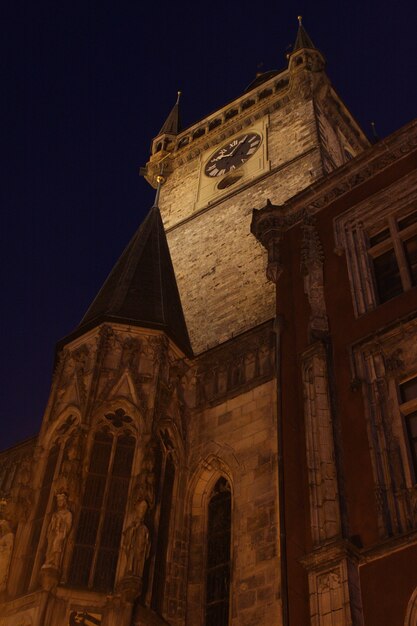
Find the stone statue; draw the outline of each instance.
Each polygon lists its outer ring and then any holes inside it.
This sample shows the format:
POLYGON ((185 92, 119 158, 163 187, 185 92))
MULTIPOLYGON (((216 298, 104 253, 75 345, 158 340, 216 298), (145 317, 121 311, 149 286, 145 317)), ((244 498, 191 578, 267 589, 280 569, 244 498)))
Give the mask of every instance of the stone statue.
POLYGON ((142 577, 146 559, 149 557, 150 549, 150 541, 148 528, 144 522, 145 516, 149 506, 145 500, 135 502, 135 515, 133 521, 126 529, 123 534, 123 543, 127 557, 126 574, 135 576, 142 577))
POLYGON ((58 491, 67 492, 71 501, 79 491, 80 487, 80 473, 81 443, 79 435, 71 438, 66 450, 64 458, 61 465, 60 474, 58 481, 58 491))
POLYGON ((14 542, 14 534, 11 529, 9 521, 2 519, 0 521, 0 594, 6 591, 7 587, 7 583, 10 565, 14 542))
POLYGON ((137 501, 145 500, 147 502, 149 509, 153 509, 155 502, 155 475, 154 471, 155 461, 155 453, 151 445, 147 450, 147 451, 142 463, 141 471, 139 476, 135 494, 137 501))
POLYGON ((42 568, 51 568, 59 570, 61 565, 63 555, 66 543, 72 524, 72 514, 68 507, 67 499, 68 499, 67 493, 63 492, 56 493, 57 508, 53 514, 47 532, 47 545, 45 561, 42 568))
POLYGON ((28 455, 22 459, 17 480, 18 487, 17 488, 17 513, 20 521, 25 521, 28 519, 33 502, 32 475, 31 465, 33 461, 28 455))

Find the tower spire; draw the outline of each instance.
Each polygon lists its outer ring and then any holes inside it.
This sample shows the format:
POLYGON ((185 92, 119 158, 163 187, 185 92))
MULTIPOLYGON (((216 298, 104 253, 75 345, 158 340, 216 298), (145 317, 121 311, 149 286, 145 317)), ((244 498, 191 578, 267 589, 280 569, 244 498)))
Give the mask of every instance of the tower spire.
POLYGON ((293 53, 303 48, 307 48, 316 50, 316 46, 313 43, 310 37, 306 31, 302 23, 302 15, 298 15, 298 21, 299 25, 296 40, 293 49, 293 53))
MULTIPOLYGON (((84 316, 78 328, 78 333, 103 322, 115 322, 162 330, 187 354, 191 354, 192 351, 165 232, 159 208, 154 204, 114 267, 95 299, 84 316)), ((158 182, 158 188, 162 184, 162 180, 158 182)))
POLYGON ((165 134, 176 135, 180 132, 181 128, 180 113, 179 106, 181 91, 177 91, 177 99, 174 105, 162 127, 159 133, 158 132, 158 136, 165 134))

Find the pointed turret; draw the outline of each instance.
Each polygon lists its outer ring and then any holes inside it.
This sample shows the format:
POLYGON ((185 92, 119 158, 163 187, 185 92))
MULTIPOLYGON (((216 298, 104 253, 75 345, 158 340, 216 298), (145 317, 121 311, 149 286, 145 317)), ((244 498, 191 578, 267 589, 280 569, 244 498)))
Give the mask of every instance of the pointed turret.
POLYGON ((297 35, 293 49, 287 56, 289 60, 289 69, 297 74, 300 70, 306 70, 315 72, 322 71, 325 66, 325 60, 321 52, 316 47, 302 24, 302 16, 298 16, 298 23, 299 23, 297 35))
POLYGON ((97 296, 87 311, 79 327, 78 332, 93 325, 106 321, 125 323, 162 330, 187 354, 191 354, 191 347, 164 228, 158 206, 153 206, 117 262, 97 296))
POLYGON ((168 134, 175 135, 179 133, 181 129, 180 112, 179 108, 179 104, 181 92, 178 90, 177 100, 174 106, 169 114, 158 135, 168 134))
POLYGON ((298 16, 299 26, 295 43, 293 48, 293 52, 297 51, 304 48, 317 50, 310 37, 306 31, 302 23, 302 16, 298 16))
POLYGON ((157 136, 154 139, 152 145, 152 154, 169 151, 169 147, 173 142, 181 129, 180 112, 179 105, 181 93, 182 92, 178 91, 176 102, 169 114, 157 136))

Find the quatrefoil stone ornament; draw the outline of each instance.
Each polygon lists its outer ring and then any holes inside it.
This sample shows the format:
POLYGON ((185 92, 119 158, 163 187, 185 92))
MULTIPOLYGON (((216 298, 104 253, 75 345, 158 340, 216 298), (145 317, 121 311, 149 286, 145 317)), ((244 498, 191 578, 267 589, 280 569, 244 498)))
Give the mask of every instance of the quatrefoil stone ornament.
POLYGON ((119 428, 123 426, 123 424, 127 424, 133 422, 132 418, 125 413, 124 409, 120 408, 114 411, 114 413, 109 413, 105 415, 105 418, 111 422, 115 428, 119 428))

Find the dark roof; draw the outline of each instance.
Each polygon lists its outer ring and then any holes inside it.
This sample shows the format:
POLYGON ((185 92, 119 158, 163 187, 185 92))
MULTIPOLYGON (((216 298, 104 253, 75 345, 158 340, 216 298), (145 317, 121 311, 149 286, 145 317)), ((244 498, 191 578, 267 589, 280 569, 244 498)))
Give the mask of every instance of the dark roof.
POLYGON ((177 135, 181 130, 181 124, 180 117, 179 104, 180 92, 178 92, 178 97, 176 102, 174 106, 169 114, 158 135, 166 134, 177 135))
POLYGON ((297 35, 295 43, 293 48, 293 52, 303 48, 316 49, 316 47, 313 43, 311 39, 300 21, 297 35))
POLYGON ((251 83, 246 87, 245 92, 249 91, 272 78, 272 77, 277 75, 281 72, 278 70, 270 70, 262 73, 258 73, 251 83))
POLYGON ((129 323, 139 326, 163 330, 186 354, 191 354, 191 348, 166 236, 159 209, 153 206, 148 215, 138 229, 112 270, 98 294, 83 318, 77 331, 77 335, 84 329, 106 320, 129 323))

